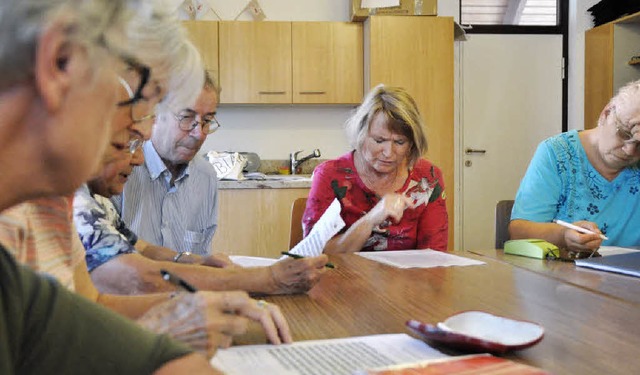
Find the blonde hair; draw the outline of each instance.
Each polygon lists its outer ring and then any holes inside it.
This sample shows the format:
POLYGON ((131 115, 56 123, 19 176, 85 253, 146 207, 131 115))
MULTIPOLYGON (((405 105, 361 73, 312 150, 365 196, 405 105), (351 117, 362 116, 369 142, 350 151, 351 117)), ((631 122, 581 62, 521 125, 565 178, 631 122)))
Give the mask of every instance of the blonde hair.
POLYGON ((354 112, 346 122, 345 127, 348 140, 352 148, 356 150, 360 149, 368 132, 370 124, 376 114, 383 113, 388 119, 393 120, 390 125, 392 131, 406 136, 411 141, 411 148, 409 159, 411 164, 415 163, 419 158, 427 152, 428 145, 426 136, 423 129, 424 125, 415 101, 404 88, 391 87, 380 84, 372 89, 365 97, 362 103, 354 112))

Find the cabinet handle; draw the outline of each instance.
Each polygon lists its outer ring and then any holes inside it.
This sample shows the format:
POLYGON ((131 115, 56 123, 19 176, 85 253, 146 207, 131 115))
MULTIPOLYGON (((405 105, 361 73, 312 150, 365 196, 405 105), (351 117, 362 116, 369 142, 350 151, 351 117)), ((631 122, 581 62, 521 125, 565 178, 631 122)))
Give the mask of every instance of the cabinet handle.
POLYGON ((261 95, 282 95, 286 94, 286 91, 259 91, 258 93, 261 95))
POLYGON ((326 91, 302 91, 298 93, 301 95, 322 95, 326 94, 326 91))
POLYGON ((486 152, 486 150, 478 149, 467 148, 466 150, 465 148, 465 154, 475 154, 473 153, 480 154, 485 154, 486 152))

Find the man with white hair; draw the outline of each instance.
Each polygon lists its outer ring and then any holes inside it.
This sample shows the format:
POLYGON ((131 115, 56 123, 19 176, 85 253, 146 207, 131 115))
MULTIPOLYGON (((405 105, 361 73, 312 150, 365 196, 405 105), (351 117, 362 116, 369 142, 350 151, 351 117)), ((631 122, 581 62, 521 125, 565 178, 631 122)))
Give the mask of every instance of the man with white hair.
POLYGON ((583 131, 574 130, 549 138, 540 144, 520 185, 513 208, 509 229, 511 239, 540 238, 573 252, 575 257, 582 253, 593 253, 601 244, 617 246, 640 246, 640 233, 637 229, 640 217, 640 125, 640 81, 634 81, 621 88, 600 113, 597 127, 583 131), (571 223, 594 233, 585 233, 554 223, 554 218, 571 223), (601 234, 609 238, 603 241, 601 234))

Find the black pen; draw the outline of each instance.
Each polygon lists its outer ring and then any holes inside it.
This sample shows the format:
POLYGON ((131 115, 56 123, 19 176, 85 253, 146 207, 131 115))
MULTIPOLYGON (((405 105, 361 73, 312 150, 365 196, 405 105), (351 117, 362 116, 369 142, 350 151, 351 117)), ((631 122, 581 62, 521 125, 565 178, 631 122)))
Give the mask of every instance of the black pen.
POLYGON ((181 278, 161 268, 160 272, 163 279, 187 291, 187 292, 194 293, 198 291, 197 288, 187 282, 181 278))
MULTIPOLYGON (((295 259, 301 259, 305 257, 303 256, 288 252, 281 252, 282 255, 285 255, 291 257, 295 259)), ((325 267, 333 269, 336 267, 331 263, 329 262, 325 264, 325 267)))

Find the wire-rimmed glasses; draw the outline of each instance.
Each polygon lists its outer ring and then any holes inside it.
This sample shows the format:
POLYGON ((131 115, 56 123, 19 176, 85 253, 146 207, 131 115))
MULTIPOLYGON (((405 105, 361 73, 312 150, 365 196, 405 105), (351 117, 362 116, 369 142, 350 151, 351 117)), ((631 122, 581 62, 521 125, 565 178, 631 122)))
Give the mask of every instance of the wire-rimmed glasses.
POLYGON ((214 132, 220 128, 220 124, 216 118, 214 114, 207 114, 203 116, 200 116, 194 112, 188 111, 184 111, 174 115, 179 124, 179 128, 183 131, 190 132, 197 127, 195 126, 201 126, 202 132, 205 134, 210 134, 214 132), (200 121, 197 120, 197 117, 200 117, 200 121))

